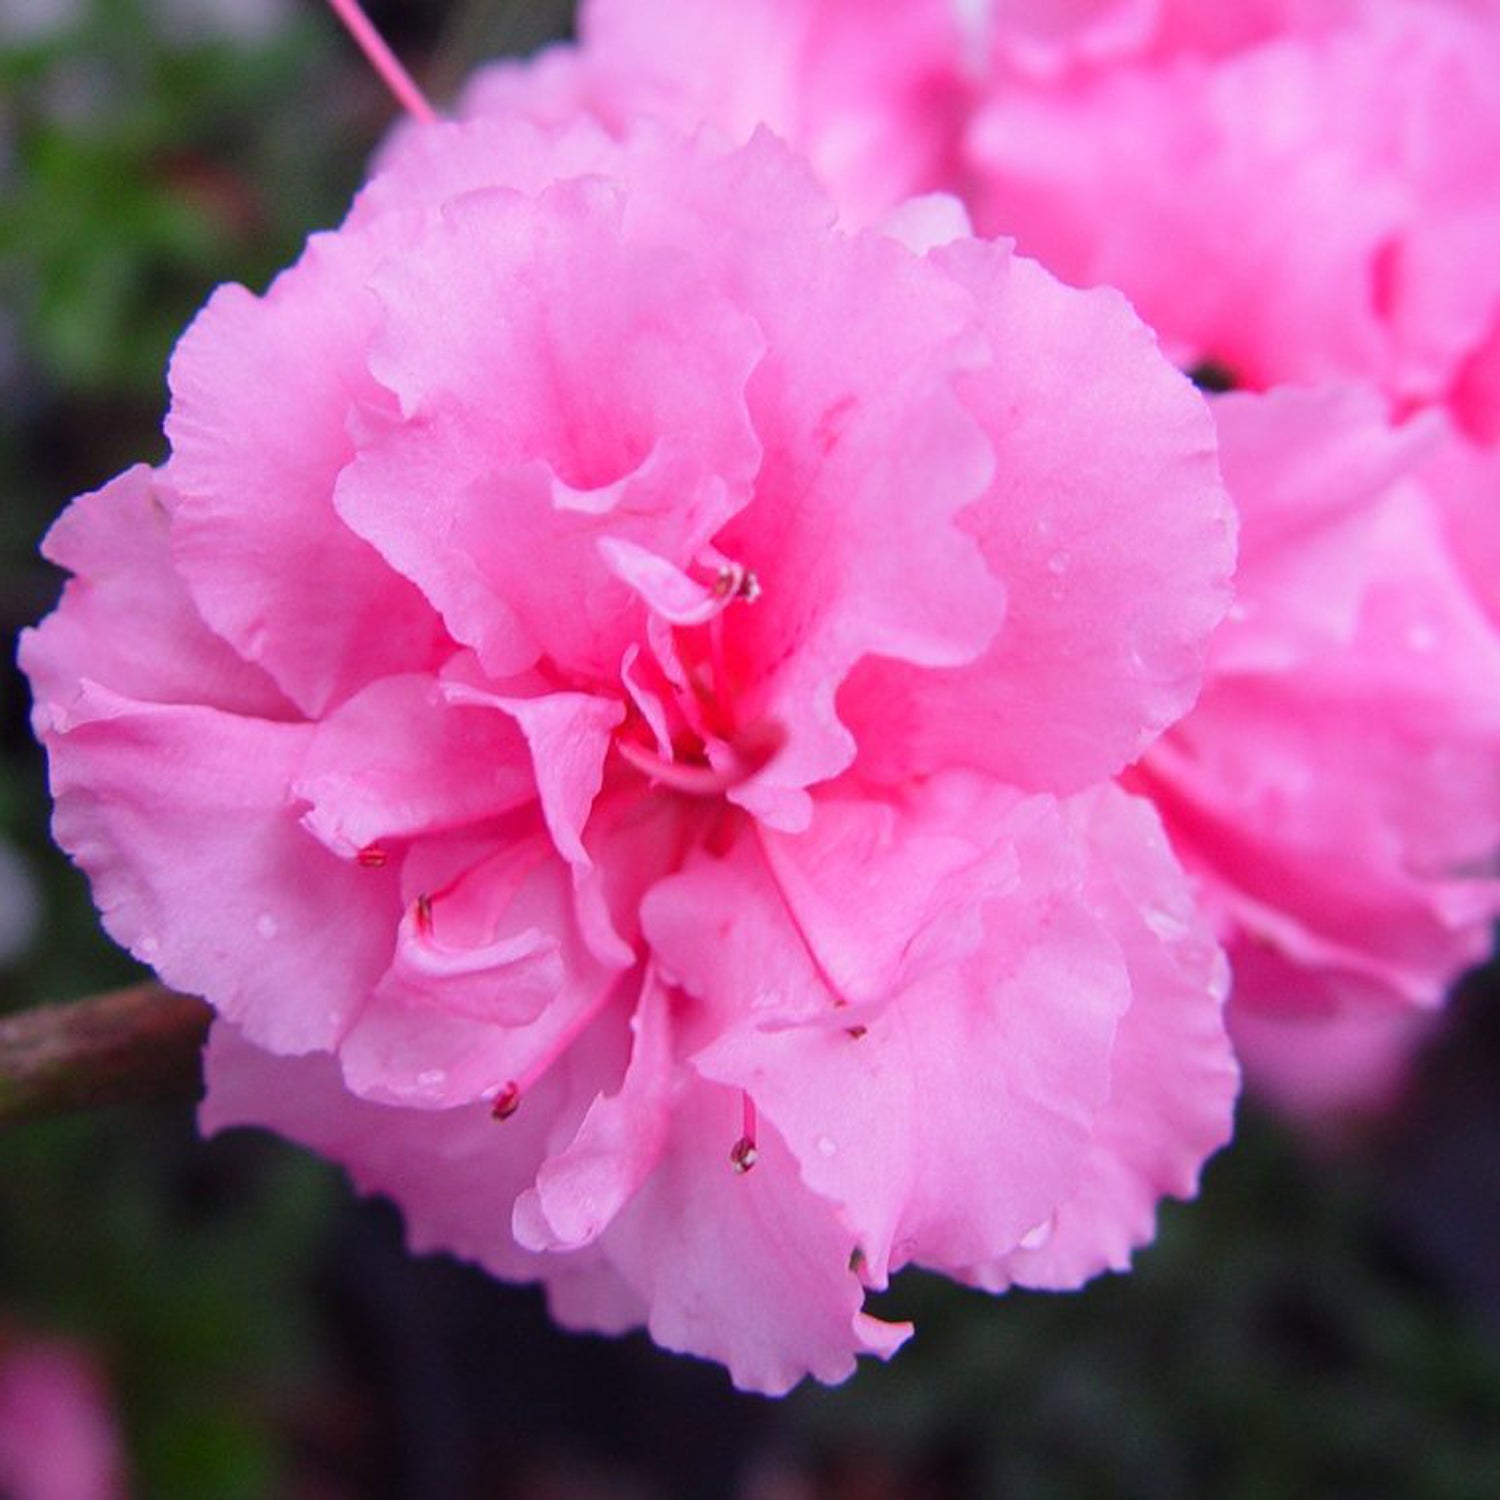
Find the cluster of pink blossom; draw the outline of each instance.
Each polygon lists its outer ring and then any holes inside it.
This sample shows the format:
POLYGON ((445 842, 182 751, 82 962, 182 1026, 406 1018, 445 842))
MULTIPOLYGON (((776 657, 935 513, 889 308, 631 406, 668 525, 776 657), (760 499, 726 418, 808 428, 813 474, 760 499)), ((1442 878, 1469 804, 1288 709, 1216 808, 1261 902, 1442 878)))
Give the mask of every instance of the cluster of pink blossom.
POLYGON ((1156 801, 1234 957, 1233 1029, 1252 1083, 1291 1108, 1320 1115, 1388 1097, 1425 1022, 1458 974, 1489 951, 1500 838, 1500 73, 1500 9, 1489 0, 1013 0, 901 0, 876 27, 847 19, 855 7, 794 0, 697 0, 666 15, 637 0, 594 0, 584 8, 581 47, 555 51, 538 77, 500 66, 475 80, 465 108, 546 111, 565 97, 617 130, 632 110, 708 119, 734 138, 763 117, 805 151, 852 223, 879 218, 912 193, 943 189, 961 198, 981 233, 1008 236, 1069 283, 1122 289, 1181 367, 1245 393, 1213 404, 1245 539, 1233 618, 1216 641, 1204 700, 1128 780, 1156 801))
MULTIPOLYGON (((168 982, 215 1005, 204 1125, 265 1124, 330 1155, 403 1206, 412 1240, 545 1285, 558 1319, 720 1359, 747 1389, 836 1379, 908 1336, 862 1305, 906 1264, 984 1287, 1074 1287, 1149 1240, 1161 1196, 1192 1193, 1202 1161, 1228 1136, 1237 1078, 1222 1011, 1231 954, 1242 1045, 1279 1078, 1279 1013, 1317 1014, 1348 1081, 1371 1013, 1403 1023, 1484 947, 1500 833, 1500 658, 1493 582, 1459 552, 1491 548, 1462 300, 1439 336, 1419 316, 1438 294, 1418 273, 1484 238, 1478 221, 1379 253, 1383 364, 1325 387, 1203 398, 1116 289, 1071 289, 1005 241, 972 236, 956 188, 989 228, 1102 213, 1099 244, 1151 202, 1079 203, 1064 167, 1102 126, 1072 96, 1129 76, 1171 98, 1185 58, 1207 79, 1280 46, 1315 50, 1355 20, 1265 0, 1230 29, 1189 4, 892 4, 876 24, 855 0, 595 0, 578 45, 480 76, 457 121, 405 125, 346 218, 261 295, 223 287, 184 336, 171 365, 170 459, 76 500, 47 543, 72 576, 58 610, 22 644, 52 765, 57 837, 88 873, 109 931, 168 982), (1007 109, 1052 122, 1057 207, 1006 181, 1007 109), (1236 527, 1219 461, 1244 518, 1238 600, 1230 610, 1236 527)), ((1158 325, 1178 363, 1226 362, 1241 384, 1277 385, 1229 342, 1158 325)))

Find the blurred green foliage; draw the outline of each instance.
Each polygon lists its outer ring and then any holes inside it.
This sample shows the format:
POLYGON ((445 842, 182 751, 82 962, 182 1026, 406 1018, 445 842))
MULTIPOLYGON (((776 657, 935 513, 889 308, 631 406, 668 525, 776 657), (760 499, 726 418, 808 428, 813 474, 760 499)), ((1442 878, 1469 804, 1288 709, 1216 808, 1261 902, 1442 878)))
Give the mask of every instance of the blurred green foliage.
POLYGON ((1435 1292, 1401 1252, 1399 1229, 1384 1218, 1374 1160, 1363 1151, 1313 1158, 1270 1122, 1246 1111, 1234 1145, 1211 1163, 1199 1202, 1165 1205, 1160 1235, 1128 1277, 1106 1277, 1075 1296, 1016 1292, 987 1305, 934 1278, 909 1277, 888 1293, 885 1315, 917 1319, 918 1337, 892 1365, 864 1373, 855 1387, 801 1397, 800 1419, 817 1438, 848 1443, 851 1431, 897 1455, 914 1472, 930 1454, 963 1454, 974 1494, 1032 1500, 1198 1500, 1281 1500, 1296 1495, 1332 1500, 1467 1500, 1500 1494, 1500 1348, 1494 1327, 1476 1327, 1435 1292))
POLYGON ((4 142, 6 213, 0 223, 0 285, 35 373, 73 395, 159 394, 170 348, 209 286, 232 277, 259 283, 293 256, 309 225, 336 219, 356 174, 350 120, 328 88, 331 36, 310 10, 249 39, 231 33, 163 28, 150 0, 90 0, 70 23, 0 49, 0 137, 4 142), (335 101, 322 117, 308 106, 313 98, 335 101))

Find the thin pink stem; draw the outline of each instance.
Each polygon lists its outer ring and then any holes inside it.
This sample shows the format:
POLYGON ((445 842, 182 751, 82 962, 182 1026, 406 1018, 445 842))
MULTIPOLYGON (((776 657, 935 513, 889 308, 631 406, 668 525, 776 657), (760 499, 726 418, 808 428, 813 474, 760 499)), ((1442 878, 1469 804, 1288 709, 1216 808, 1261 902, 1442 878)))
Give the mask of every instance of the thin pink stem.
POLYGON ((377 73, 399 103, 414 119, 423 124, 435 124, 438 117, 417 85, 380 36, 356 0, 328 0, 329 4, 377 73))

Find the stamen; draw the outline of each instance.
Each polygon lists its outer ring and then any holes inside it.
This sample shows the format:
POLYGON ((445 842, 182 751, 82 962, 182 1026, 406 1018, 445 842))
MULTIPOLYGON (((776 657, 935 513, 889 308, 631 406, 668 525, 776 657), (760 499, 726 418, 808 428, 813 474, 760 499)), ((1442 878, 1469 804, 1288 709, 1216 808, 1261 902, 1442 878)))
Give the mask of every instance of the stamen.
POLYGON ((657 783, 688 795, 714 798, 744 783, 764 769, 787 742, 785 727, 775 720, 763 720, 740 731, 727 743, 733 757, 732 763, 722 769, 711 766, 671 761, 633 740, 620 738, 614 742, 623 759, 657 783))
POLYGON ((388 861, 388 852, 378 844, 370 844, 359 851, 356 857, 356 861, 359 866, 370 869, 377 869, 385 867, 388 861))
POLYGON ((717 597, 732 602, 737 601, 753 604, 761 595, 762 590, 757 576, 753 570, 747 569, 736 563, 725 563, 719 570, 715 580, 714 592, 717 597))
POLYGON ((731 1149, 730 1161, 734 1171, 742 1176, 751 1170, 759 1159, 759 1153, 756 1144, 757 1115, 754 1103, 748 1093, 742 1093, 742 1134, 731 1149))
POLYGON ((868 1028, 862 1024, 846 1028, 846 1034, 852 1039, 858 1041, 867 1035, 868 1028))
POLYGON ((425 937, 430 937, 433 933, 434 927, 432 898, 424 893, 417 896, 415 902, 415 922, 418 932, 425 937))
POLYGON ((399 104, 419 123, 429 125, 437 122, 437 116, 417 85, 380 36, 356 0, 327 0, 332 9, 399 104))
POLYGON ((506 1081, 491 1099, 491 1116, 498 1121, 505 1121, 515 1114, 525 1096, 539 1083, 555 1062, 569 1051, 575 1041, 617 995, 617 987, 606 984, 595 998, 570 1019, 538 1058, 516 1078, 506 1081))

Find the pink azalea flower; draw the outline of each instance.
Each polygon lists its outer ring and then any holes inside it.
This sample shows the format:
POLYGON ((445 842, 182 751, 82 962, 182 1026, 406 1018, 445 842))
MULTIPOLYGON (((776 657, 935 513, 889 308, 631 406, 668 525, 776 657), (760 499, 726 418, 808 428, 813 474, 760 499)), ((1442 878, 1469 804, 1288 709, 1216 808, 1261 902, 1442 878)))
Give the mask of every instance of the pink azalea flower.
POLYGON ((100 1373, 86 1352, 63 1342, 30 1340, 0 1347, 0 1492, 10 1500, 122 1500, 126 1493, 123 1460, 119 1440, 100 1373))
POLYGON ((1045 80, 1132 60, 1160 61, 1178 56, 1218 57, 1252 45, 1284 32, 1326 29, 1348 14, 1359 0, 1237 0, 1232 5, 1213 0, 965 0, 987 66, 995 72, 1045 80))
POLYGON ((1374 394, 1347 387, 1310 391, 1285 388, 1265 396, 1230 395, 1216 401, 1225 477, 1240 506, 1243 531, 1236 603, 1214 640, 1205 690, 1194 710, 1149 753, 1135 779, 1161 809, 1175 846, 1200 881, 1228 946, 1235 978, 1231 1029, 1249 1074, 1272 1098, 1310 1115, 1381 1103, 1399 1082, 1402 1061, 1456 974, 1486 956, 1500 895, 1500 638, 1455 564, 1447 535, 1456 495, 1426 482, 1455 442, 1435 413, 1393 429, 1374 394))
POLYGON ((970 40, 959 7, 950 0, 901 0, 873 14, 861 0, 584 0, 579 13, 580 44, 555 47, 530 63, 499 63, 476 73, 459 106, 462 114, 516 114, 557 123, 586 111, 617 135, 626 133, 646 115, 692 130, 703 123, 739 142, 764 124, 801 151, 833 194, 847 223, 874 223, 909 196, 958 186, 960 135, 972 105, 973 81, 966 66, 970 40))
MULTIPOLYGON (((1073 1287, 1147 1240, 1163 1193, 1190 1194, 1204 1157, 1227 1137, 1236 1077, 1221 1021, 1222 957, 1146 804, 1106 783, 1192 702, 1234 550, 1203 402, 1117 295, 1068 290, 1003 247, 967 239, 918 251, 888 233, 838 231, 833 209, 785 147, 484 119, 411 131, 356 203, 263 297, 222 288, 182 339, 170 371, 172 457, 84 497, 56 524, 48 555, 74 573, 59 610, 22 647, 51 757, 58 838, 89 873, 108 929, 173 985, 207 996, 219 1013, 204 1125, 266 1124, 344 1161, 358 1183, 401 1203, 417 1248, 455 1250, 505 1277, 544 1281, 562 1322, 595 1330, 647 1325, 660 1344, 722 1360, 742 1387, 781 1392, 805 1375, 846 1376, 859 1352, 889 1354, 909 1332, 863 1312, 863 1296, 907 1263, 980 1284, 1073 1287)), ((918 204, 901 217, 917 243, 941 239, 951 207, 918 204)))
MULTIPOLYGON (((1215 361, 1243 388, 1338 379, 1373 380, 1400 410, 1444 402, 1472 433, 1489 440, 1500 430, 1500 95, 1493 61, 1500 52, 1500 10, 1487 6, 1381 0, 1375 4, 1313 8, 1317 27, 1295 21, 1303 7, 1285 6, 1282 30, 1217 56, 1179 47, 1145 52, 1112 66, 1033 84, 1000 74, 969 134, 973 210, 982 229, 1016 235, 1021 246, 1069 281, 1122 288, 1182 362, 1215 361)), ((1199 16, 1230 9, 1199 3, 1175 8, 1199 16)))

